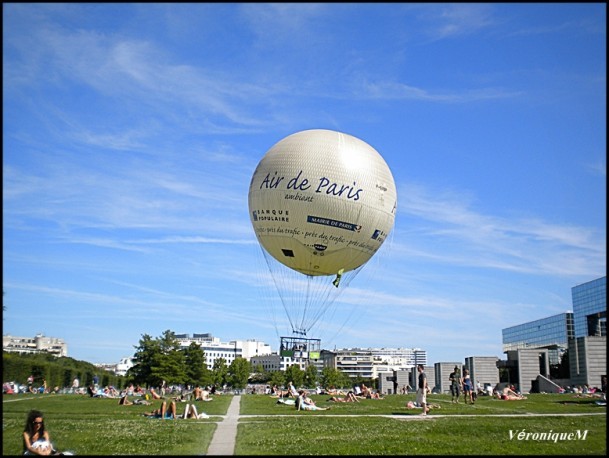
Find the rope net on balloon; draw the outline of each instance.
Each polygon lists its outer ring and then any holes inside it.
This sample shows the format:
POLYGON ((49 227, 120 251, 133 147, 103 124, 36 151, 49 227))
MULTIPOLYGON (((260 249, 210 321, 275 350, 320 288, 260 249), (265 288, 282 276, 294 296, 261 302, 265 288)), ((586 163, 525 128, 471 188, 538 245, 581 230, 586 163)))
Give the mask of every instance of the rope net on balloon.
MULTIPOLYGON (((359 276, 370 283, 380 266, 382 257, 380 253, 389 250, 392 243, 393 230, 376 254, 367 262, 352 270, 334 275, 306 275, 290 268, 280 262, 271 255, 260 245, 263 261, 258 266, 261 281, 266 285, 263 299, 268 306, 269 317, 273 324, 278 338, 287 334, 309 337, 322 338, 324 345, 329 345, 349 323, 362 319, 362 312, 383 304, 371 304, 365 300, 355 300, 343 301, 341 297, 355 278, 359 276), (359 275, 364 270, 364 276, 359 275)), ((343 253, 345 264, 349 264, 354 255, 352 250, 344 249, 343 253)))

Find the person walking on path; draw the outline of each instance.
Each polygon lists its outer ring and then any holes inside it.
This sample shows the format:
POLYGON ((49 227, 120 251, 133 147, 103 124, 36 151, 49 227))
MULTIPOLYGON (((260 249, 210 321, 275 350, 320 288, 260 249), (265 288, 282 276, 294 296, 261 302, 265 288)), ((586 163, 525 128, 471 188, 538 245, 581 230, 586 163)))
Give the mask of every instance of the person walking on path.
POLYGON ((427 401, 426 397, 428 389, 427 377, 424 371, 424 366, 421 364, 417 365, 418 377, 418 385, 416 401, 422 407, 423 411, 420 415, 425 416, 429 413, 429 409, 427 406, 427 401))

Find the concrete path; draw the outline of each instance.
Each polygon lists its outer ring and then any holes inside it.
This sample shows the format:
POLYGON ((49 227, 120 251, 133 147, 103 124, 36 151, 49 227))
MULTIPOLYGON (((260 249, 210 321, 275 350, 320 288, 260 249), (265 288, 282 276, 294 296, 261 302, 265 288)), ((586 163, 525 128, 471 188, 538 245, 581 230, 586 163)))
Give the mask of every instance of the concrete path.
POLYGON ((241 396, 237 395, 234 396, 228 409, 227 414, 221 422, 219 422, 213 436, 208 450, 207 455, 234 455, 235 444, 236 442, 237 429, 241 396))

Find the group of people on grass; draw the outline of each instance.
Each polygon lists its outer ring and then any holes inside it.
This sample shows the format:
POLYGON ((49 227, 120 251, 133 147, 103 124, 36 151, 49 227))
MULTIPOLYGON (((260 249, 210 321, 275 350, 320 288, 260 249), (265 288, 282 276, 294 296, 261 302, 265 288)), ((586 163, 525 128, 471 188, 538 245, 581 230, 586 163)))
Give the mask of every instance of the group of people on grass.
MULTIPOLYGON (((353 390, 346 392, 332 388, 325 390, 318 389, 314 392, 317 394, 329 394, 330 398, 326 401, 333 402, 359 402, 360 399, 383 399, 378 392, 372 390, 363 383, 360 385, 356 385, 353 390)), ((275 398, 279 398, 278 403, 293 405, 294 403, 285 401, 286 398, 296 399, 302 396, 302 391, 297 390, 291 381, 289 381, 285 391, 278 388, 275 384, 269 392, 270 396, 275 398)), ((305 405, 310 405, 310 402, 306 402, 305 405)))
POLYGON ((449 376, 449 381, 451 382, 450 389, 452 397, 451 401, 454 403, 459 403, 460 394, 463 392, 465 404, 469 403, 473 405, 477 398, 477 391, 474 389, 473 382, 470 376, 468 369, 464 369, 462 377, 459 366, 455 366, 453 371, 449 376))

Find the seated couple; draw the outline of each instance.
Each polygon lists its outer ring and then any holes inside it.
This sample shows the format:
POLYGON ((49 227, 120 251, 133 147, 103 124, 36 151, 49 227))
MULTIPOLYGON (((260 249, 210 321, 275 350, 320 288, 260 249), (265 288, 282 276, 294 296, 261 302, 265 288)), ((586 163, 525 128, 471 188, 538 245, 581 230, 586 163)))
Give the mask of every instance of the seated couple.
POLYGON ((294 399, 298 397, 298 392, 291 381, 288 384, 286 391, 281 390, 275 385, 271 388, 271 392, 270 397, 286 398, 294 398, 294 399))
POLYGON ((295 404, 296 410, 329 410, 330 407, 325 408, 317 406, 313 400, 307 396, 304 390, 300 390, 297 398, 295 404))

